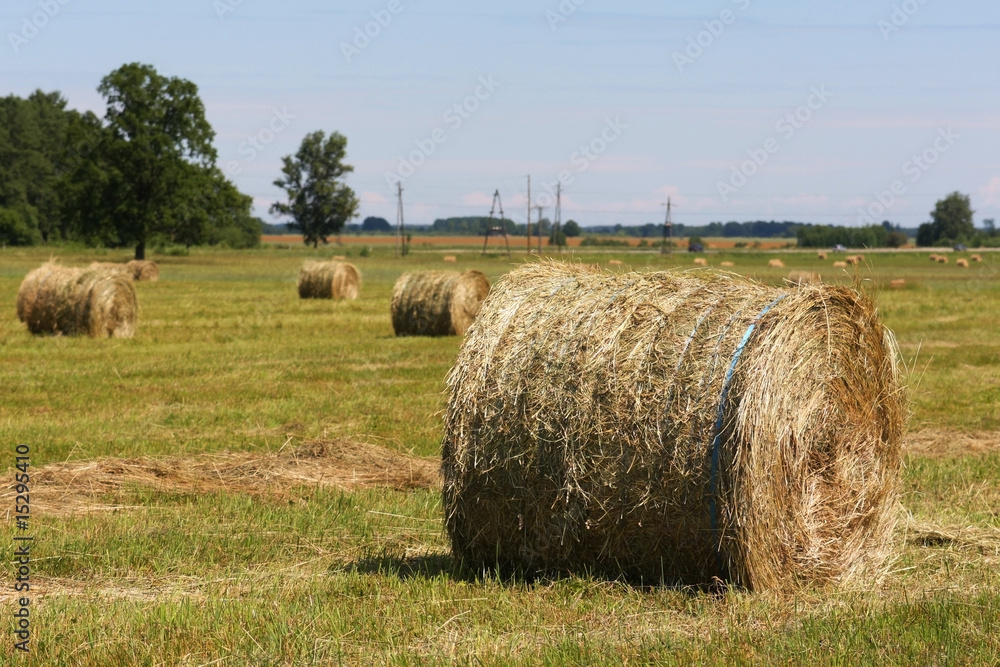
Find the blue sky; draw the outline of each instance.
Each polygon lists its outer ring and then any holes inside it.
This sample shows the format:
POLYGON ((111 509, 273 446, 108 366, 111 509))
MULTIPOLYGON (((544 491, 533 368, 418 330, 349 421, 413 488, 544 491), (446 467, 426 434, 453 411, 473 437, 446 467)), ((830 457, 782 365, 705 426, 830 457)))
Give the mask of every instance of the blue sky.
POLYGON ((371 0, 350 3, 244 0, 6 0, 0 7, 0 95, 60 90, 72 107, 104 113, 96 87, 102 77, 125 62, 139 61, 197 84, 216 134, 219 163, 243 192, 253 195, 260 216, 276 198, 281 156, 293 153, 304 135, 318 129, 347 135, 351 185, 362 199, 361 214, 396 218, 391 182, 402 179, 407 222, 425 224, 439 217, 488 214, 494 190, 499 189, 507 216, 523 221, 526 214, 525 177, 531 173, 534 199, 552 213, 550 192, 561 179, 563 217, 585 225, 663 221, 663 202, 672 199, 675 222, 793 220, 852 225, 886 219, 910 227, 926 221, 935 201, 956 189, 971 196, 977 224, 1000 213, 1000 5, 994 0, 845 0, 836 3, 771 0, 674 1, 515 0, 486 7, 449 0, 371 0))

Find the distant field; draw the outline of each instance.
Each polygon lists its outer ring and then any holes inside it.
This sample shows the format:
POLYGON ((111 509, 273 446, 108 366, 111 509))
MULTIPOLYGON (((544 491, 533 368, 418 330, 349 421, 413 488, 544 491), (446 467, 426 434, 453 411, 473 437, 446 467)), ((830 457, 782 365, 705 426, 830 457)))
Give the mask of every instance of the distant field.
MULTIPOLYGON (((413 235, 411 246, 415 249, 426 247, 474 247, 483 248, 483 236, 434 236, 433 235, 413 235)), ((748 247, 756 243, 755 249, 765 250, 783 248, 794 239, 706 238, 707 249, 733 249, 737 243, 745 243, 748 247)), ((345 246, 366 245, 395 245, 395 237, 387 235, 371 235, 363 236, 344 234, 340 240, 345 246)), ((302 244, 302 235, 264 235, 261 240, 267 244, 302 244)), ((631 237, 607 236, 600 236, 596 238, 609 239, 626 243, 631 247, 637 247, 643 239, 631 237)), ((508 239, 512 249, 525 249, 528 240, 524 237, 509 236, 508 239)), ((504 247, 503 237, 491 236, 488 248, 494 251, 504 247)), ((574 237, 567 239, 568 247, 579 247, 584 237, 574 237)), ((660 242, 660 238, 646 239, 650 245, 660 242)), ((686 239, 676 239, 675 242, 686 247, 686 239)), ((549 251, 547 239, 543 239, 543 250, 549 251)), ((532 247, 537 247, 537 237, 532 238, 532 247)))
MULTIPOLYGON (((461 573, 448 552, 437 475, 445 379, 458 351, 460 339, 394 338, 388 314, 392 285, 404 270, 477 267, 494 280, 529 258, 512 237, 512 260, 491 239, 488 257, 474 251, 482 237, 415 237, 411 256, 392 258, 392 237, 344 237, 345 245, 310 249, 296 236, 274 237, 256 251, 191 250, 188 256, 151 255, 161 266, 161 281, 137 284, 141 312, 137 337, 127 341, 31 337, 15 316, 15 295, 24 274, 53 255, 67 264, 127 260, 128 252, 6 248, 0 251, 0 431, 9 482, 16 443, 32 449, 33 653, 25 664, 296 664, 712 664, 998 664, 1000 654, 1000 255, 961 269, 954 260, 972 253, 952 253, 948 264, 931 263, 926 252, 868 253, 859 269, 835 269, 812 252, 710 252, 708 262, 777 285, 790 270, 819 271, 826 281, 871 288, 902 349, 912 401, 899 558, 883 587, 865 591, 800 590, 781 595, 732 592, 722 597, 670 589, 643 589, 582 577, 527 582, 461 573), (294 282, 303 259, 344 254, 362 270, 362 298, 348 303, 298 300, 294 282), (462 239, 470 247, 451 265, 441 260, 462 239), (777 256, 786 268, 767 266, 777 256)), ((617 271, 693 267, 690 254, 576 249, 571 258, 617 271)), ((0 576, 1 662, 13 662, 13 565, 0 576)), ((6 483, 3 501, 6 545, 14 544, 13 493, 6 483)))

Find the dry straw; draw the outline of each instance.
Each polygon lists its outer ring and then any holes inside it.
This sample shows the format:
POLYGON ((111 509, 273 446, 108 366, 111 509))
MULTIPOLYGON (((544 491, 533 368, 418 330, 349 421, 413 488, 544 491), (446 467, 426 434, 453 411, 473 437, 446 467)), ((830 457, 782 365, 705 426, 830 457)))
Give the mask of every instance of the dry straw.
POLYGON ((132 260, 125 264, 104 262, 92 262, 89 268, 123 273, 136 281, 158 281, 159 277, 159 270, 156 262, 149 260, 132 260))
POLYGON ((463 335, 478 315, 483 302, 490 290, 490 282, 484 274, 478 271, 472 270, 462 273, 451 271, 431 271, 406 273, 398 279, 393 289, 391 305, 391 318, 396 336, 434 336, 463 335))
POLYGON ((791 271, 785 279, 786 283, 794 285, 813 284, 818 284, 822 283, 821 274, 814 272, 797 270, 795 271, 791 271))
POLYGON ((358 298, 360 286, 360 274, 357 268, 351 264, 339 261, 307 261, 300 270, 298 281, 298 290, 300 298, 342 299, 351 300, 358 298))
POLYGON ((136 292, 131 277, 124 271, 99 268, 69 268, 50 262, 27 274, 19 289, 16 307, 18 319, 26 323, 30 332, 36 334, 88 335, 92 337, 131 338, 135 333, 138 310, 136 292))
POLYGON ((131 274, 134 280, 139 281, 158 281, 160 274, 158 266, 155 261, 147 260, 132 260, 127 263, 126 267, 131 274))
POLYGON ((494 288, 467 337, 447 382, 450 393, 443 444, 444 514, 454 554, 471 567, 535 573, 585 572, 648 583, 708 585, 720 581, 753 589, 776 589, 799 583, 866 583, 880 578, 893 551, 905 410, 892 335, 880 322, 872 299, 850 288, 829 286, 775 289, 728 274, 650 273, 609 274, 578 265, 532 264, 508 274, 494 288))

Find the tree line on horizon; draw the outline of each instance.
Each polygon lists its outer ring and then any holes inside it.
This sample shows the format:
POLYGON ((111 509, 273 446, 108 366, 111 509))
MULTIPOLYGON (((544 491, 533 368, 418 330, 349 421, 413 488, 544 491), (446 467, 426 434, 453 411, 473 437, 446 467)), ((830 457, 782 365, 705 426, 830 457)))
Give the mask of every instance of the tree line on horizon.
MULTIPOLYGON (((105 76, 97 89, 107 103, 104 117, 67 108, 67 101, 57 92, 34 91, 26 100, 13 95, 0 99, 0 245, 26 245, 76 242, 99 247, 134 247, 137 260, 145 257, 146 247, 212 245, 242 248, 258 246, 262 232, 276 229, 252 215, 252 198, 239 191, 216 166, 215 133, 208 121, 195 83, 179 78, 162 76, 151 66, 131 62, 105 76)), ((306 134, 296 154, 282 157, 281 175, 273 183, 285 192, 286 200, 272 203, 270 213, 291 218, 286 228, 300 232, 305 243, 316 246, 343 232, 392 233, 395 227, 383 218, 369 216, 360 225, 350 224, 361 203, 343 178, 354 169, 345 162, 347 138, 338 132, 306 134)), ((673 225, 674 237, 794 238, 800 247, 901 247, 914 237, 918 246, 953 245, 1000 246, 993 219, 984 220, 982 230, 974 227, 970 197, 956 191, 936 203, 930 221, 911 231, 888 222, 859 228, 785 221, 715 222, 703 226, 673 225)), ((532 234, 540 229, 552 245, 566 245, 566 237, 606 235, 657 239, 663 235, 663 223, 583 227, 570 219, 556 231, 549 219, 532 224, 532 234)), ((508 235, 525 236, 526 224, 479 215, 438 219, 428 226, 407 225, 407 231, 446 235, 482 235, 490 225, 500 223, 508 235)))

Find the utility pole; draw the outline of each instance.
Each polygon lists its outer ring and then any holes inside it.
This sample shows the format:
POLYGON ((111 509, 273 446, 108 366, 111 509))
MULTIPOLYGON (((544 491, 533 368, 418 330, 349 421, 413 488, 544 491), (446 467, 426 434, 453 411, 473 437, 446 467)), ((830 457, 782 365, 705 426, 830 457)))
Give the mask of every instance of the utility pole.
POLYGON ((561 223, 561 181, 557 183, 557 189, 556 204, 554 212, 552 233, 552 237, 555 242, 559 252, 562 253, 562 245, 559 238, 561 223))
POLYGON ((508 235, 507 237, 503 210, 499 190, 497 189, 494 195, 485 236, 483 250, 482 254, 485 255, 489 238, 492 233, 501 233, 504 238, 507 253, 509 258, 511 256, 508 235), (499 210, 500 219, 498 225, 494 220, 494 215, 498 208, 499 210))
POLYGON ((526 227, 527 239, 527 254, 531 253, 531 199, 531 178, 529 174, 527 177, 527 223, 526 227))
POLYGON ((538 235, 538 253, 541 254, 542 252, 542 223, 543 215, 542 213, 546 207, 539 205, 532 206, 538 213, 537 229, 538 235))
POLYGON ((395 256, 398 257, 406 254, 404 235, 404 219, 402 197, 403 190, 400 180, 397 184, 397 214, 396 233, 395 256))
POLYGON ((669 253, 672 254, 672 227, 673 227, 671 215, 671 201, 668 196, 668 202, 663 206, 666 206, 666 216, 663 231, 663 245, 661 249, 661 254, 669 253))

